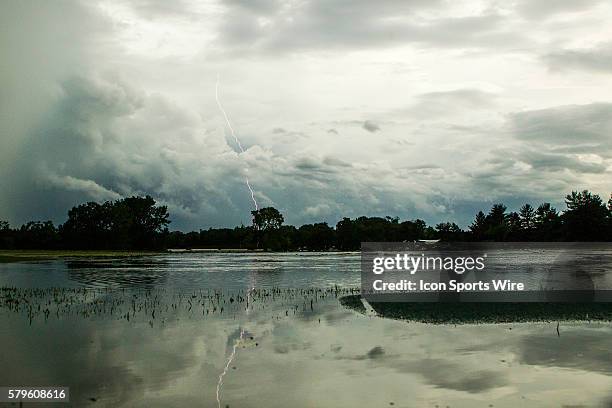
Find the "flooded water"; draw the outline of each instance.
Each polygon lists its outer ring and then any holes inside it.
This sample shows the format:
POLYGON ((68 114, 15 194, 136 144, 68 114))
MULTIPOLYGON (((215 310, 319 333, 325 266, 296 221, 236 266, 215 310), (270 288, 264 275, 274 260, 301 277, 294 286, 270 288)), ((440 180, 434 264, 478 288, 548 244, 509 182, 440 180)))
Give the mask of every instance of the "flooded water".
POLYGON ((194 252, 192 253, 171 253, 145 257, 82 259, 52 261, 33 264, 0 264, 0 286, 35 287, 138 288, 162 288, 180 290, 203 289, 217 289, 236 290, 251 286, 264 288, 281 287, 286 288, 325 287, 336 285, 346 287, 353 286, 357 287, 360 283, 359 265, 360 253, 217 253, 194 252))
POLYGON ((559 322, 541 323, 458 325, 434 325, 393 320, 352 311, 340 305, 338 298, 360 288, 359 253, 321 254, 198 254, 192 253, 124 259, 77 260, 0 264, 1 305, 0 316, 0 386, 69 386, 71 406, 158 407, 460 407, 575 406, 612 407, 612 323, 559 322))

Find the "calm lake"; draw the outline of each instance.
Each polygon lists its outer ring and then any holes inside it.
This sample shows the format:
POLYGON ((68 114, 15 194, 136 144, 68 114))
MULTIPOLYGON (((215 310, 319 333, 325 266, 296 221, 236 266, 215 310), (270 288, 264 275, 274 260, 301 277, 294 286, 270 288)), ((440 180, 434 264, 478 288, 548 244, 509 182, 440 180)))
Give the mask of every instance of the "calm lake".
POLYGON ((612 407, 612 323, 561 321, 557 335, 557 322, 465 325, 434 325, 393 320, 356 312, 342 306, 337 299, 360 288, 360 253, 172 253, 146 257, 65 260, 0 264, 0 351, 0 386, 70 386, 70 406, 153 407, 458 407, 576 406, 612 407))

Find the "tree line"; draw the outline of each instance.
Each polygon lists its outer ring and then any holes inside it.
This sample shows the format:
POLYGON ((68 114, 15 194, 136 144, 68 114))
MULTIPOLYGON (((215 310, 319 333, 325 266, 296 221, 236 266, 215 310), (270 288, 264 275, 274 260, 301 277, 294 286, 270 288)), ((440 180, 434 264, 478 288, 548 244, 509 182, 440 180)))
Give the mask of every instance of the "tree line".
POLYGON ((572 192, 565 197, 566 210, 559 211, 546 202, 536 207, 525 203, 518 212, 509 212, 504 204, 494 204, 487 213, 479 211, 466 231, 462 229, 454 222, 444 222, 431 227, 419 219, 401 221, 396 217, 373 217, 343 218, 333 227, 324 222, 303 225, 299 227, 284 224, 284 217, 276 208, 268 207, 252 212, 252 225, 232 228, 213 228, 185 233, 180 231, 169 231, 169 214, 166 206, 159 206, 152 197, 133 197, 101 203, 89 202, 72 208, 65 223, 56 226, 50 221, 33 221, 13 229, 6 221, 0 221, 0 248, 9 249, 147 249, 186 248, 261 249, 278 251, 301 250, 323 251, 328 250, 358 250, 362 241, 412 241, 424 239, 438 239, 446 241, 612 241, 612 195, 607 203, 597 195, 586 190, 572 192))
POLYGON ((0 221, 0 248, 9 249, 159 249, 165 247, 168 232, 169 216, 166 206, 157 206, 155 201, 151 196, 141 197, 133 197, 101 203, 90 202, 73 207, 68 213, 68 218, 65 223, 56 226, 50 221, 30 221, 13 230, 6 221, 0 221))

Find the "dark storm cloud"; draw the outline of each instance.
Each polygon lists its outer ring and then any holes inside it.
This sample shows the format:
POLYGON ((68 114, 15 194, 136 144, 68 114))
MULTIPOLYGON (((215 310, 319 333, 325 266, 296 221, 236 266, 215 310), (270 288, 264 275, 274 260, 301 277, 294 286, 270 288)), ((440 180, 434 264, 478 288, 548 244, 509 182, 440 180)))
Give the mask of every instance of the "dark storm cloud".
POLYGON ((9 181, 11 201, 23 203, 15 209, 14 219, 26 219, 33 214, 61 221, 67 209, 76 203, 92 200, 98 201, 114 199, 135 194, 150 194, 163 203, 169 206, 178 227, 190 217, 200 217, 204 214, 218 218, 231 217, 233 193, 241 187, 239 163, 222 139, 201 137, 200 121, 161 97, 148 95, 116 80, 75 77, 61 83, 61 96, 47 115, 48 119, 30 133, 13 165, 13 173, 18 176, 9 181), (224 208, 224 215, 217 213, 217 208, 224 208), (207 158, 204 153, 212 155, 207 158))
MULTIPOLYGON (((300 224, 306 219, 320 221, 322 217, 334 224, 342 215, 355 211, 362 213, 384 213, 387 204, 402 200, 402 208, 410 208, 410 204, 382 188, 375 195, 368 187, 371 178, 390 172, 375 166, 359 169, 362 177, 356 177, 351 163, 336 157, 317 153, 282 155, 254 146, 245 153, 237 154, 229 148, 220 131, 203 133, 204 124, 200 118, 159 95, 152 95, 124 83, 116 78, 73 77, 61 83, 57 99, 43 121, 29 133, 17 160, 13 164, 14 173, 20 175, 9 181, 9 201, 22 204, 14 207, 13 221, 24 222, 33 215, 63 222, 67 210, 77 203, 115 199, 136 194, 150 194, 161 203, 168 205, 173 221, 172 228, 187 229, 210 226, 235 225, 248 220, 250 202, 243 178, 244 167, 248 165, 251 182, 261 203, 275 206, 287 215, 287 222, 300 224)), ((287 135, 287 130, 279 131, 279 135, 287 135)))
MULTIPOLYGON (((48 106, 56 91, 55 80, 74 70, 79 70, 100 51, 106 48, 105 34, 110 25, 86 4, 68 1, 48 2, 35 2, 5 1, 0 6, 0 86, 2 90, 0 97, 0 183, 9 170, 8 166, 12 163, 25 134, 30 127, 35 125, 42 115, 46 115, 48 106)), ((0 211, 6 209, 0 201, 0 211)))
POLYGON ((148 194, 169 207, 174 229, 196 229, 200 227, 235 225, 248 220, 250 204, 243 176, 244 167, 248 164, 251 181, 262 204, 276 206, 286 215, 287 223, 298 223, 326 220, 334 225, 340 217, 366 214, 385 215, 400 208, 413 214, 417 204, 403 196, 396 196, 391 179, 382 183, 386 176, 394 176, 389 168, 376 165, 359 166, 337 157, 313 152, 287 155, 277 154, 255 145, 239 155, 228 148, 221 131, 201 132, 206 127, 200 118, 159 95, 150 95, 115 78, 88 77, 73 77, 60 83, 58 96, 42 122, 29 133, 12 165, 14 176, 8 181, 6 198, 12 205, 12 222, 24 222, 34 216, 63 223, 68 209, 77 203, 115 199, 135 194, 148 194))
POLYGON ((612 43, 607 43, 594 48, 582 49, 567 49, 548 54, 544 56, 544 60, 552 70, 562 71, 567 70, 582 70, 594 72, 608 73, 612 73, 612 43))
POLYGON ((508 31, 503 16, 495 14, 480 14, 457 17, 440 16, 435 7, 444 3, 440 1, 393 1, 373 2, 365 0, 351 1, 334 1, 312 0, 299 3, 270 5, 260 8, 233 3, 227 7, 221 32, 220 39, 226 46, 268 52, 294 52, 298 50, 376 47, 409 44, 416 44, 441 47, 478 47, 518 45, 523 39, 520 33, 508 31), (433 17, 423 18, 422 11, 428 11, 433 17))

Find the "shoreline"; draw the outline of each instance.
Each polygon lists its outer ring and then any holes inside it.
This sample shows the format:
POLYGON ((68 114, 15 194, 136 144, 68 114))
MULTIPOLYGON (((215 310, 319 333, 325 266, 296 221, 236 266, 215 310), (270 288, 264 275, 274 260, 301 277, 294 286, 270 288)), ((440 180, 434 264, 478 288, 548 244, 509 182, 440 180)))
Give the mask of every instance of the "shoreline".
POLYGON ((131 257, 164 254, 166 251, 161 251, 113 250, 0 250, 0 264, 5 263, 43 261, 71 258, 99 258, 122 257, 131 257))
POLYGON ((359 253, 359 251, 268 251, 261 249, 244 249, 222 248, 214 249, 200 248, 198 249, 171 249, 155 251, 147 250, 16 250, 4 249, 0 250, 0 264, 21 262, 44 261, 61 259, 80 258, 100 258, 152 256, 164 254, 208 253, 314 253, 359 253))

